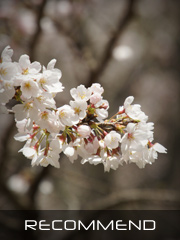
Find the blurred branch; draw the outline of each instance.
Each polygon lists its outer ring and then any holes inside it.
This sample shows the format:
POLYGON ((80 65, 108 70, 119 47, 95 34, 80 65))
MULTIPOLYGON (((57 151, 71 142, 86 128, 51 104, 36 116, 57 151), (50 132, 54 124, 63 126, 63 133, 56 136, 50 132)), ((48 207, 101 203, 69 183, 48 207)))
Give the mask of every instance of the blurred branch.
POLYGON ((64 26, 61 21, 60 21, 54 17, 50 16, 52 17, 50 17, 54 24, 57 30, 65 37, 69 44, 72 49, 73 47, 73 51, 75 51, 76 55, 81 55, 81 50, 83 49, 81 49, 79 44, 76 40, 72 34, 72 32, 70 31, 65 27, 64 26))
POLYGON ((35 209, 36 208, 35 204, 36 196, 39 186, 39 185, 45 176, 47 176, 48 172, 49 174, 49 170, 50 168, 48 167, 44 167, 46 168, 42 168, 40 172, 40 173, 37 174, 28 191, 27 196, 28 196, 30 200, 29 204, 30 204, 29 208, 31 209, 35 209))
MULTIPOLYGON (((50 15, 49 17, 52 21, 53 22, 56 29, 65 39, 67 44, 70 49, 72 54, 75 59, 79 59, 83 64, 83 65, 88 71, 89 73, 90 67, 90 60, 88 55, 88 58, 86 53, 85 55, 85 50, 87 47, 88 38, 87 38, 85 33, 84 33, 82 25, 84 24, 84 23, 83 19, 74 17, 74 15, 72 21, 74 26, 78 27, 78 33, 76 33, 64 26, 63 21, 59 20, 56 16, 52 16, 50 15)), ((77 72, 76 68, 72 65, 77 81, 79 81, 78 70, 77 72)), ((92 56, 91 52, 90 55, 92 56)))
MULTIPOLYGON (((85 55, 83 51, 86 49, 86 46, 82 46, 82 41, 78 41, 81 40, 75 37, 73 33, 64 26, 63 23, 53 16, 49 16, 53 22, 56 28, 67 40, 69 45, 74 53, 75 56, 83 58, 86 65, 90 72, 86 85, 89 86, 93 83, 98 81, 99 78, 103 72, 106 68, 108 64, 111 59, 112 52, 119 38, 123 32, 125 28, 131 19, 133 15, 133 9, 135 0, 128 0, 127 2, 127 6, 123 18, 121 15, 118 22, 116 30, 113 32, 106 47, 105 48, 104 53, 101 60, 100 59, 99 64, 95 69, 94 66, 94 60, 92 59, 87 58, 86 53, 85 55)), ((81 24, 84 22, 78 18, 74 17, 74 21, 76 21, 76 24, 81 24)), ((82 31, 81 33, 81 37, 82 39, 82 31)))
POLYGON ((114 35, 113 33, 104 51, 104 55, 103 55, 99 65, 96 69, 91 71, 89 78, 87 82, 87 86, 89 86, 93 83, 98 81, 98 79, 102 73, 103 73, 106 68, 108 64, 111 59, 112 52, 117 42, 117 41, 123 32, 125 28, 131 19, 133 15, 133 9, 135 1, 136 0, 128 0, 128 5, 125 13, 123 17, 124 18, 120 17, 116 31, 114 31, 114 35))
POLYGON ((115 96, 115 99, 119 107, 119 102, 123 102, 126 97, 127 97, 127 93, 129 89, 129 85, 130 86, 141 76, 144 71, 146 71, 147 67, 147 60, 143 59, 142 62, 139 63, 135 65, 134 66, 129 72, 128 75, 124 81, 121 87, 122 88, 119 88, 115 96))
POLYGON ((1 180, 0 187, 0 191, 5 194, 5 195, 8 199, 14 206, 16 210, 23 210, 27 209, 26 201, 23 200, 25 199, 20 200, 16 194, 14 194, 6 185, 4 180, 3 182, 1 178, 0 182, 1 180))
POLYGON ((110 194, 111 195, 92 203, 86 205, 89 206, 88 210, 101 210, 112 209, 116 207, 120 207, 125 204, 136 203, 140 202, 141 203, 145 203, 147 204, 148 202, 152 204, 153 201, 157 203, 160 202, 161 204, 169 202, 171 203, 173 207, 178 208, 180 207, 180 193, 177 191, 172 191, 161 189, 133 189, 129 190, 124 190, 110 194))
MULTIPOLYGON (((36 44, 37 44, 42 30, 41 27, 41 20, 44 14, 44 10, 47 2, 47 0, 42 0, 42 2, 39 7, 37 11, 37 15, 36 26, 37 24, 36 32, 35 32, 29 45, 31 62, 32 61, 36 60, 35 59, 36 44)), ((27 194, 27 195, 29 198, 29 208, 31 209, 35 209, 35 200, 39 185, 43 179, 48 173, 49 171, 49 167, 45 168, 42 168, 40 172, 41 173, 38 173, 34 179, 33 183, 31 185, 27 194)))
POLYGON ((15 124, 14 122, 14 118, 12 116, 8 118, 10 118, 10 121, 1 138, 1 144, 0 161, 0 178, 2 178, 2 175, 4 171, 5 164, 7 164, 8 156, 8 146, 9 140, 11 136, 11 134, 15 124))
POLYGON ((14 127, 14 120, 11 116, 9 124, 5 130, 2 136, 1 140, 1 144, 0 161, 0 191, 4 193, 16 207, 16 208, 21 209, 23 209, 23 207, 21 203, 18 200, 15 194, 8 189, 5 183, 3 174, 6 170, 5 171, 6 164, 8 164, 9 157, 8 156, 8 146, 9 140, 11 136, 12 131, 14 127))
MULTIPOLYGON (((41 181, 49 171, 46 169, 42 169, 42 171, 35 177, 34 181, 31 186, 27 195, 20 201, 16 195, 9 189, 8 188, 5 183, 3 174, 5 165, 6 163, 7 165, 8 151, 7 147, 9 142, 9 138, 11 137, 12 130, 14 126, 14 120, 12 117, 12 119, 4 134, 2 138, 2 150, 0 155, 1 159, 0 164, 0 189, 8 198, 14 204, 17 209, 34 209, 35 207, 34 202, 35 204, 35 198, 39 185, 41 181), (28 197, 27 199, 23 199, 26 197, 28 197)), ((35 53, 35 48, 41 33, 41 28, 40 24, 46 4, 47 0, 43 0, 38 9, 37 10, 37 27, 36 31, 33 36, 29 45, 31 62, 32 60, 33 62, 35 53)))
POLYGON ((32 61, 36 60, 35 59, 35 53, 36 49, 35 48, 40 36, 42 30, 41 27, 41 20, 43 16, 45 7, 46 5, 47 0, 42 0, 42 2, 37 10, 37 15, 36 26, 37 24, 36 30, 33 36, 29 45, 30 53, 31 62, 32 61))

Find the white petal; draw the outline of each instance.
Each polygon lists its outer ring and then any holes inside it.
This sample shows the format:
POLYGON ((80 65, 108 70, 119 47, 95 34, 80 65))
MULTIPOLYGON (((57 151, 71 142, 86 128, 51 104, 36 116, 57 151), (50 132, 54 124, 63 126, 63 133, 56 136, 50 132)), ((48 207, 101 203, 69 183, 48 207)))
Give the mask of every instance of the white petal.
POLYGON ((96 113, 98 116, 97 118, 100 122, 103 118, 104 119, 108 117, 108 113, 107 110, 103 109, 96 109, 96 113))
POLYGON ((15 135, 14 138, 16 141, 20 141, 21 142, 26 141, 29 137, 30 136, 26 133, 19 133, 15 135))
POLYGON ((128 133, 132 133, 134 131, 135 125, 134 123, 128 123, 127 127, 127 131, 128 133))
POLYGON ((20 63, 21 68, 25 69, 29 67, 30 63, 29 56, 25 54, 21 56, 19 60, 19 65, 20 63))
POLYGON ((13 50, 9 47, 11 46, 7 46, 3 51, 1 55, 1 57, 4 63, 5 62, 11 62, 11 58, 13 54, 13 50))
POLYGON ((15 92, 14 87, 13 89, 9 89, 7 90, 1 89, 0 92, 0 103, 4 103, 4 104, 8 102, 9 102, 10 99, 14 96, 15 92))
POLYGON ((22 149, 23 154, 28 158, 31 158, 36 152, 36 150, 32 148, 28 147, 26 147, 22 149))
POLYGON ((64 150, 64 154, 69 157, 72 157, 74 155, 75 151, 76 150, 72 147, 68 147, 64 150))
POLYGON ((54 68, 54 67, 56 63, 57 60, 55 59, 53 59, 48 63, 47 68, 49 70, 55 69, 54 68))
POLYGON ((125 109, 126 107, 127 106, 129 105, 134 101, 134 97, 132 96, 130 96, 126 98, 124 104, 125 109))
POLYGON ((165 147, 158 143, 155 143, 153 147, 154 150, 160 153, 167 153, 167 149, 165 147))
POLYGON ((36 73, 40 72, 41 68, 41 64, 39 62, 35 61, 36 62, 31 63, 30 68, 30 72, 32 73, 36 73))

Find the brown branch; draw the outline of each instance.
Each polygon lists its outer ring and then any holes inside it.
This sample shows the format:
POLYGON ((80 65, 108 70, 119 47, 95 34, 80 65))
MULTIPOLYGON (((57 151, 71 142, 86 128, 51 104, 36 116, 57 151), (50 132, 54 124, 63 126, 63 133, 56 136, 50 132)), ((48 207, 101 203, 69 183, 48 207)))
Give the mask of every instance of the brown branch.
POLYGON ((1 144, 0 161, 0 178, 1 178, 4 171, 5 164, 7 163, 8 153, 8 146, 9 140, 11 136, 11 134, 15 124, 13 119, 11 115, 11 117, 10 122, 6 129, 5 130, 2 137, 1 138, 1 144))
POLYGON ((17 211, 17 209, 19 210, 23 210, 28 209, 28 205, 26 205, 26 203, 23 198, 21 201, 16 194, 15 194, 10 190, 8 188, 5 184, 4 180, 3 182, 0 183, 0 192, 4 194, 8 199, 8 201, 10 201, 15 207, 17 211))
MULTIPOLYGON (((65 39, 67 44, 70 49, 72 54, 75 59, 79 59, 84 66, 84 69, 87 69, 88 73, 90 71, 92 63, 92 55, 91 50, 88 56, 85 54, 85 50, 87 46, 87 39, 83 41, 81 40, 76 36, 79 36, 81 34, 82 37, 82 27, 81 29, 81 33, 77 34, 77 35, 73 33, 73 32, 63 25, 62 21, 58 20, 57 18, 53 16, 49 16, 53 22, 56 29, 65 39), (86 41, 86 45, 84 44, 86 41)), ((76 67, 73 68, 77 81, 80 81, 76 67)), ((79 24, 78 22, 77 24, 79 24)))
MULTIPOLYGON (((40 23, 42 18, 44 14, 44 10, 47 2, 47 0, 43 0, 37 11, 37 23, 36 21, 37 26, 36 31, 30 43, 29 47, 30 51, 30 55, 31 61, 34 61, 35 59, 36 44, 37 44, 42 31, 40 23)), ((29 198, 28 204, 29 204, 28 208, 30 209, 34 209, 36 208, 35 203, 36 196, 38 189, 39 185, 43 179, 48 173, 49 171, 49 167, 47 168, 43 168, 36 176, 28 191, 27 195, 29 198)))
POLYGON ((40 36, 42 30, 41 27, 40 23, 42 18, 44 14, 44 10, 46 5, 47 0, 43 0, 39 7, 37 11, 37 19, 36 23, 37 25, 36 30, 33 36, 29 45, 30 53, 31 62, 32 61, 36 60, 35 59, 35 53, 36 49, 35 48, 40 36))
POLYGON ((179 209, 180 205, 180 193, 176 191, 172 191, 161 189, 131 189, 129 190, 124 190, 117 192, 113 193, 106 197, 104 197, 96 202, 90 203, 85 206, 86 211, 87 210, 102 210, 118 208, 119 209, 123 207, 125 205, 135 203, 151 203, 152 206, 152 202, 159 203, 163 204, 168 202, 172 204, 172 206, 178 209, 179 209))
POLYGON ((6 170, 5 168, 8 163, 9 158, 8 157, 8 146, 9 140, 12 135, 11 134, 15 124, 14 125, 14 120, 11 115, 11 117, 10 122, 8 126, 5 130, 1 139, 1 144, 0 161, 0 192, 4 193, 16 207, 16 208, 20 209, 24 209, 23 208, 22 204, 18 201, 16 195, 14 195, 14 193, 9 190, 5 184, 4 177, 3 179, 3 174, 6 170))
POLYGON ((81 50, 80 45, 78 41, 77 42, 73 35, 71 31, 70 31, 65 27, 64 26, 61 22, 54 17, 50 16, 52 17, 50 17, 54 24, 54 25, 58 31, 59 32, 65 37, 69 44, 71 48, 75 51, 76 51, 76 55, 81 55, 81 54, 82 48, 81 50))
MULTIPOLYGON (((38 188, 39 184, 46 174, 47 174, 48 170, 44 169, 37 175, 29 190, 29 191, 22 201, 20 201, 16 195, 5 185, 3 177, 3 173, 5 166, 6 163, 7 165, 7 158, 8 152, 7 148, 9 140, 12 130, 14 126, 14 119, 12 119, 12 121, 5 132, 3 136, 2 143, 2 150, 0 155, 1 159, 0 164, 0 189, 8 198, 14 204, 17 209, 35 209, 35 198, 38 188)), ((47 0, 43 0, 37 11, 37 27, 33 37, 32 38, 30 43, 29 45, 31 62, 32 61, 34 60, 35 50, 35 48, 41 33, 41 29, 40 22, 43 16, 44 9, 46 5, 47 0)))
POLYGON ((49 167, 45 167, 41 169, 40 173, 37 174, 35 178, 28 191, 27 196, 28 196, 30 200, 29 204, 30 204, 29 208, 31 209, 35 209, 36 208, 35 204, 36 196, 38 189, 39 185, 43 179, 45 177, 46 177, 49 172, 50 168, 49 167))
POLYGON ((125 13, 123 18, 120 17, 117 28, 113 35, 111 37, 106 47, 103 55, 99 65, 96 69, 91 71, 89 78, 86 85, 89 86, 93 85, 92 84, 92 83, 97 82, 101 74, 103 73, 111 59, 112 52, 119 38, 122 34, 127 25, 131 19, 133 15, 133 9, 135 0, 128 0, 128 5, 125 13))

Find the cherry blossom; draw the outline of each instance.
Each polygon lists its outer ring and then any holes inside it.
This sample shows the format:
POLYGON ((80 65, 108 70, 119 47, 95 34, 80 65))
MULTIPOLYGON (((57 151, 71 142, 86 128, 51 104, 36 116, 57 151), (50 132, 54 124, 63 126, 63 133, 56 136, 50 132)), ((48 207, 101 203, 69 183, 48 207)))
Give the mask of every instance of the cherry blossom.
POLYGON ((79 132, 79 136, 85 138, 89 136, 91 132, 91 128, 89 126, 85 125, 80 125, 77 129, 78 134, 79 132))
POLYGON ((62 92, 64 88, 60 80, 62 75, 61 70, 55 68, 56 60, 52 59, 48 64, 46 68, 36 61, 31 63, 29 56, 25 54, 20 57, 18 62, 12 62, 13 51, 8 45, 3 51, 1 55, 0 68, 0 112, 8 113, 9 109, 6 109, 6 105, 13 97, 17 103, 11 110, 14 114, 18 133, 14 137, 14 139, 21 142, 25 142, 24 146, 19 150, 26 158, 30 159, 32 166, 41 166, 46 167, 49 165, 60 168, 59 157, 63 152, 72 163, 80 157, 82 165, 87 162, 94 165, 102 164, 107 173, 111 169, 115 170, 124 163, 135 163, 139 168, 143 168, 148 164, 152 164, 157 158, 159 153, 167 153, 167 149, 158 143, 153 144, 154 138, 154 123, 148 121, 148 117, 141 109, 140 104, 132 104, 135 98, 131 95, 125 99, 124 103, 114 115, 108 119, 109 102, 103 98, 104 88, 98 83, 94 83, 88 89, 83 85, 71 89, 70 93, 73 99, 67 104, 57 107, 55 99, 56 94, 62 92))
POLYGON ((106 135, 104 139, 104 141, 107 147, 109 147, 113 149, 118 147, 121 139, 120 133, 119 135, 116 131, 112 131, 106 135))
POLYGON ((89 87, 88 89, 84 87, 86 86, 83 85, 81 85, 76 88, 71 89, 70 91, 71 95, 74 99, 75 100, 82 100, 86 101, 89 100, 89 99, 91 95, 91 90, 89 87))

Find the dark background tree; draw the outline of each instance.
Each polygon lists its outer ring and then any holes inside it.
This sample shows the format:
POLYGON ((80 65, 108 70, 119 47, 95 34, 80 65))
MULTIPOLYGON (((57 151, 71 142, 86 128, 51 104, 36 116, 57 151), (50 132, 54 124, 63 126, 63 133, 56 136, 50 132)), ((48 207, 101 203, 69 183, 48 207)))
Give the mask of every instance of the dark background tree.
POLYGON ((10 1, 1 0, 0 5, 0 46, 1 52, 5 46, 10 45, 14 50, 13 59, 17 61, 20 55, 26 53, 30 55, 31 61, 37 60, 46 65, 53 58, 57 59, 57 67, 61 69, 63 74, 62 82, 65 87, 65 91, 56 97, 58 107, 70 101, 69 90, 81 84, 89 86, 94 82, 100 82, 105 89, 104 98, 110 102, 110 116, 117 111, 118 107, 123 104, 125 98, 131 95, 135 96, 135 102, 142 105, 142 109, 149 117, 149 121, 155 122, 155 140, 163 144, 168 150, 168 155, 159 155, 159 159, 151 166, 141 169, 132 164, 121 166, 118 170, 104 173, 103 166, 81 165, 79 159, 72 165, 66 157, 61 155, 60 159, 61 169, 36 167, 31 168, 30 161, 26 159, 17 151, 23 146, 13 139, 16 129, 12 115, 0 115, 0 209, 179 209, 180 201, 179 189, 180 185, 179 171, 180 167, 179 158, 179 144, 180 128, 179 124, 180 86, 179 54, 180 38, 179 20, 180 12, 180 2, 176 0, 125 0, 51 0, 10 1))

